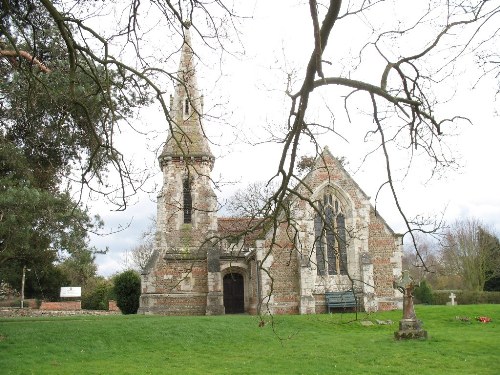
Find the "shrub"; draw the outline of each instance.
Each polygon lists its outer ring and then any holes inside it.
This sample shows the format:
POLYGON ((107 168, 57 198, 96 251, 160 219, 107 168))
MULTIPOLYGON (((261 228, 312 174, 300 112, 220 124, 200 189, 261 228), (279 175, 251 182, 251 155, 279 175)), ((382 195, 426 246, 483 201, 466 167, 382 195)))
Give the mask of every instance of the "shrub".
POLYGON ((98 280, 94 283, 90 283, 85 287, 84 292, 82 296, 82 308, 90 310, 108 310, 108 303, 113 287, 113 286, 110 282, 103 279, 104 280, 98 280))
POLYGON ((433 302, 433 298, 432 291, 430 287, 425 280, 423 280, 418 287, 415 288, 414 293, 417 303, 428 304, 432 304, 433 302))
POLYGON ((141 283, 139 274, 131 269, 115 276, 114 281, 114 291, 116 296, 117 304, 123 314, 136 314, 139 307, 140 289, 141 283))

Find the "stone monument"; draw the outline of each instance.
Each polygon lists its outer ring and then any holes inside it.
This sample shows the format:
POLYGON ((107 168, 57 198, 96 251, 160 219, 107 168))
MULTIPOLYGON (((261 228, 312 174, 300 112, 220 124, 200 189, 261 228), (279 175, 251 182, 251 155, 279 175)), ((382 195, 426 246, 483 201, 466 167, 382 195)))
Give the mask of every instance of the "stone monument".
POLYGON ((422 322, 416 318, 413 302, 413 292, 415 285, 414 281, 410 276, 408 270, 404 270, 401 277, 397 280, 394 281, 394 288, 397 289, 403 293, 403 319, 400 320, 399 325, 399 331, 395 332, 395 338, 399 340, 404 339, 427 339, 427 331, 422 329, 422 322))
POLYGON ((448 305, 452 306, 456 306, 457 304, 456 299, 455 301, 456 296, 452 291, 449 296, 449 297, 451 301, 446 303, 448 305))

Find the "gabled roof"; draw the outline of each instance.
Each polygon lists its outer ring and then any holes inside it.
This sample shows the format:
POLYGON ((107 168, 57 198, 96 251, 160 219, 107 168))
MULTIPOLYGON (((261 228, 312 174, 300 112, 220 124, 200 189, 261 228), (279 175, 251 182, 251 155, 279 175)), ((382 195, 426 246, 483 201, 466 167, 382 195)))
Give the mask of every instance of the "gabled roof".
POLYGON ((218 232, 220 237, 225 239, 230 242, 234 241, 235 242, 244 239, 244 245, 252 245, 256 240, 264 238, 264 219, 243 217, 221 217, 216 220, 218 220, 218 232))
MULTIPOLYGON (((332 154, 327 146, 325 146, 319 156, 315 160, 314 164, 310 172, 304 177, 303 181, 306 181, 313 174, 315 170, 321 169, 326 167, 327 169, 329 163, 333 163, 337 169, 343 173, 369 203, 370 198, 357 183, 345 169, 339 159, 332 154)), ((385 220, 378 212, 370 202, 370 208, 377 218, 380 219, 387 229, 393 234, 397 236, 401 236, 403 235, 395 233, 393 229, 389 226, 385 220)))
POLYGON ((328 168, 328 162, 335 164, 335 168, 342 172, 353 184, 356 188, 363 196, 365 199, 369 200, 370 198, 357 183, 345 169, 339 159, 334 156, 329 150, 328 146, 325 146, 319 156, 315 160, 312 170, 307 174, 304 180, 306 180, 310 174, 311 174, 316 170, 322 168, 328 168))

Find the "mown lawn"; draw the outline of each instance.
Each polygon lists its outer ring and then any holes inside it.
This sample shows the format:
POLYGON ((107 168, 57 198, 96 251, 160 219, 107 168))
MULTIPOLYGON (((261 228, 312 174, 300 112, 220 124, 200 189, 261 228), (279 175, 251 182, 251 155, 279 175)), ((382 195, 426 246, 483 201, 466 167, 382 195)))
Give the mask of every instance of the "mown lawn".
POLYGON ((500 305, 470 305, 466 306, 417 306, 416 311, 430 337, 425 341, 395 341, 392 333, 398 329, 398 321, 401 317, 401 311, 358 315, 358 320, 394 320, 392 325, 362 326, 359 321, 353 321, 354 314, 294 316, 275 316, 273 325, 267 316, 265 327, 259 327, 259 319, 254 316, 176 317, 132 316, 94 316, 42 318, 0 318, 0 374, 419 374, 500 374, 500 305), (494 321, 486 324, 475 321, 474 317, 488 315, 494 321), (457 320, 457 316, 472 318, 470 323, 457 320))

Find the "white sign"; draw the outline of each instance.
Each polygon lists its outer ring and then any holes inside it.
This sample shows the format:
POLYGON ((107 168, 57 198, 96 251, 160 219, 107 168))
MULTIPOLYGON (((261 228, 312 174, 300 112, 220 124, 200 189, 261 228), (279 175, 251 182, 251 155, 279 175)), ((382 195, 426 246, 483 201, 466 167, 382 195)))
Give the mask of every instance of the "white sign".
POLYGON ((60 296, 61 298, 76 297, 81 297, 81 287, 61 287, 60 296))

